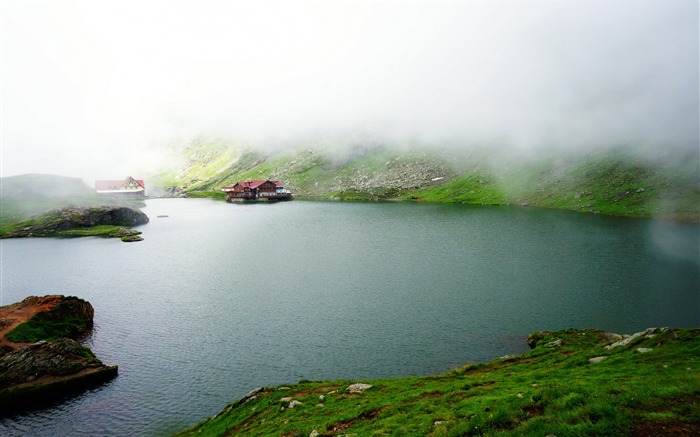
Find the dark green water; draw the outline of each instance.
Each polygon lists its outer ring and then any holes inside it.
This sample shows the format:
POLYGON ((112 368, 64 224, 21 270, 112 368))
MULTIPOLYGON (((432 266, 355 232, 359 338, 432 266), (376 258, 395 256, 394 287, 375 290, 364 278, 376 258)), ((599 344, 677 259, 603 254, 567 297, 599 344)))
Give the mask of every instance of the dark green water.
POLYGON ((181 429, 219 412, 226 404, 257 386, 289 383, 304 379, 353 379, 437 373, 471 362, 524 351, 526 335, 534 330, 594 327, 628 334, 652 326, 700 326, 700 227, 645 220, 631 220, 534 209, 412 204, 370 204, 293 202, 268 205, 234 205, 206 200, 148 200, 149 225, 141 227, 146 241, 128 244, 116 240, 88 239, 2 240, 2 304, 8 304, 33 294, 76 294, 94 304, 96 328, 86 342, 104 362, 120 364, 120 376, 107 385, 50 408, 0 421, 0 435, 157 435, 181 429))

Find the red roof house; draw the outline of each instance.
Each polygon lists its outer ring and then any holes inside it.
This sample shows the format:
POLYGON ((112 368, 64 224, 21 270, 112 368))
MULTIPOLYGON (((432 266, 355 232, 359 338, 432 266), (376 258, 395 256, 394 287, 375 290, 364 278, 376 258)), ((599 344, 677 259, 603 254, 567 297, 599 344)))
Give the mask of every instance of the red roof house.
POLYGON ((285 189, 283 184, 279 181, 275 180, 253 180, 249 181, 240 181, 232 186, 226 186, 221 188, 222 191, 227 192, 228 197, 227 201, 244 200, 267 200, 271 201, 280 200, 291 200, 292 196, 291 192, 285 189))
POLYGON ((104 194, 121 196, 126 197, 145 197, 145 184, 143 180, 136 180, 130 176, 123 180, 99 180, 95 181, 95 189, 98 194, 104 194))

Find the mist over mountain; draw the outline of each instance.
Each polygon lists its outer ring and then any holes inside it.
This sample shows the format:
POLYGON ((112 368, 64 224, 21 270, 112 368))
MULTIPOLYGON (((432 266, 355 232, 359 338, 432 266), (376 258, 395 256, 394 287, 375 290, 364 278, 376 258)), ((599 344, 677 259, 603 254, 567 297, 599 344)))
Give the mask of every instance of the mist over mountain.
POLYGON ((66 2, 6 0, 0 14, 2 81, 2 176, 42 172, 78 176, 88 181, 119 178, 173 165, 172 145, 188 145, 197 134, 226 138, 268 152, 319 142, 406 145, 468 154, 483 149, 524 159, 555 157, 565 152, 587 154, 600 149, 627 147, 643 155, 682 155, 699 145, 698 2, 649 2, 605 1, 531 2, 256 2, 204 0, 195 2, 75 1, 66 2))
POLYGON ((298 197, 325 200, 401 200, 496 205, 535 206, 614 215, 669 218, 697 222, 700 217, 700 177, 697 152, 664 156, 640 155, 635 148, 609 148, 587 153, 562 152, 539 156, 503 152, 486 147, 467 150, 362 142, 350 143, 333 142, 302 144, 292 148, 263 151, 243 143, 200 137, 179 151, 180 164, 147 177, 152 195, 224 198, 221 188, 241 180, 266 179, 279 180, 298 197))

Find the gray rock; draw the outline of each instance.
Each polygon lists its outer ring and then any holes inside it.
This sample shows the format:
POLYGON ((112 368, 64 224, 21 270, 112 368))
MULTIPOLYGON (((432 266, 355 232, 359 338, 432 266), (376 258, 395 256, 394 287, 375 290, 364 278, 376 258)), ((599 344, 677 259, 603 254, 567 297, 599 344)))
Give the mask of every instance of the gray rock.
POLYGON ((560 347, 562 346, 562 342, 561 338, 556 340, 545 344, 544 347, 550 348, 555 347, 560 347))
POLYGON ((3 388, 30 381, 40 376, 60 376, 75 373, 88 367, 93 360, 83 357, 83 347, 74 340, 66 338, 53 342, 38 342, 6 354, 0 358, 0 388, 3 388))
POLYGON ((599 357, 594 357, 589 359, 588 362, 593 364, 598 363, 608 358, 606 357, 608 356, 597 356, 599 357))
POLYGON ((611 344, 604 347, 605 350, 611 350, 617 347, 623 347, 628 345, 638 340, 642 337, 650 338, 657 332, 663 332, 669 328, 649 328, 644 331, 638 332, 629 336, 625 336, 623 339, 611 344))
POLYGON ((373 387, 372 385, 363 383, 357 383, 351 385, 347 387, 348 392, 353 393, 360 393, 364 391, 373 387))
POLYGON ((654 349, 650 348, 637 348, 637 352, 642 353, 647 353, 652 351, 654 349))

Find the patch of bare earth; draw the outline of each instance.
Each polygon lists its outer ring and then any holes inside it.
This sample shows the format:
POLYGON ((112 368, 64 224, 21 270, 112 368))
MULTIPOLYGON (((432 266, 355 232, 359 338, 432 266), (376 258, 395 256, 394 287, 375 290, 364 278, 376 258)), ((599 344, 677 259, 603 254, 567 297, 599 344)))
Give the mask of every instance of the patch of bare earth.
POLYGON ((359 421, 364 420, 372 420, 376 418, 380 413, 382 411, 390 407, 388 406, 379 408, 371 409, 362 413, 354 418, 343 421, 337 422, 327 427, 327 430, 335 432, 343 431, 349 428, 359 421))
POLYGON ((21 302, 6 306, 0 307, 0 344, 8 345, 14 348, 25 343, 15 343, 6 339, 4 336, 18 325, 27 321, 41 311, 48 311, 58 304, 62 298, 61 296, 50 296, 36 297, 32 296, 25 299, 21 302))
POLYGON ((634 437, 654 437, 677 436, 700 436, 700 422, 648 422, 635 426, 632 430, 630 435, 634 437))

